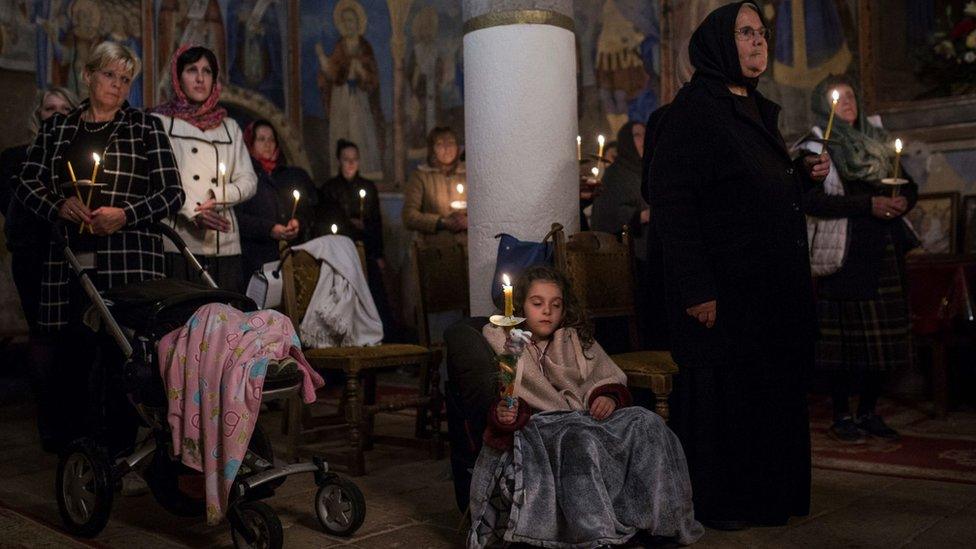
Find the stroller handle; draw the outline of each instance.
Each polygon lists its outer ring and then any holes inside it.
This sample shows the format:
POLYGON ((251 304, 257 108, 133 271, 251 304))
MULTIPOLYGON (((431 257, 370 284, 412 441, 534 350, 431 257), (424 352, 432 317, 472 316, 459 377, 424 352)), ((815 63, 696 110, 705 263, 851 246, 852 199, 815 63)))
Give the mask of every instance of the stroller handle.
MULTIPOLYGON (((218 289, 218 285, 209 273, 202 265, 188 248, 183 238, 177 233, 173 227, 161 222, 152 224, 150 228, 155 228, 167 239, 173 244, 205 282, 213 289, 218 289)), ((59 219, 53 223, 51 232, 54 239, 60 249, 67 249, 68 246, 64 228, 67 224, 64 220, 59 219)))

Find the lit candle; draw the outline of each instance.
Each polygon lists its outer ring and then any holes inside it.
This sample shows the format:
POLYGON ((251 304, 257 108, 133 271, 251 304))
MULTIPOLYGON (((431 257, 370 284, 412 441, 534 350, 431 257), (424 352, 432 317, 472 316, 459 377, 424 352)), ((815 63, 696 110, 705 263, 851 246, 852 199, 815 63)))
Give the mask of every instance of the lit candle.
POLYGON ((295 219, 295 218, 300 197, 300 193, 297 189, 293 191, 294 203, 293 208, 290 219, 295 219))
POLYGON ((364 210, 365 212, 365 201, 367 193, 365 189, 360 189, 358 195, 359 193, 360 205, 360 220, 365 218, 364 210))
POLYGON ((830 136, 834 119, 836 107, 838 103, 840 96, 839 91, 835 89, 831 93, 831 110, 829 115, 828 122, 826 130, 824 134, 824 141, 828 140, 830 136))
POLYGON ((504 316, 507 318, 513 316, 513 289, 509 278, 507 274, 502 275, 503 282, 502 289, 503 287, 504 305, 504 316))
POLYGON ((898 183, 900 183, 899 179, 900 175, 900 157, 903 146, 901 139, 900 138, 895 140, 895 147, 896 153, 894 167, 894 171, 895 185, 893 185, 892 194, 892 199, 898 195, 899 189, 898 183))
POLYGON ((94 162, 92 174, 91 179, 92 184, 96 183, 95 182, 100 162, 100 156, 96 153, 92 153, 92 157, 94 162))
POLYGON ((593 175, 594 179, 598 179, 599 173, 600 171, 598 167, 593 167, 591 170, 591 174, 593 175))
MULTIPOLYGON (((218 167, 221 178, 222 195, 221 202, 222 203, 226 202, 226 167, 224 163, 220 162, 218 165, 218 167)), ((220 231, 216 229, 215 233, 216 241, 216 254, 219 255, 220 251, 220 231)))
POLYGON ((894 164, 894 178, 898 179, 900 176, 900 156, 903 148, 903 144, 900 138, 895 140, 895 148, 896 154, 894 164))
POLYGON ((576 139, 577 147, 577 157, 578 161, 582 159, 581 146, 581 136, 577 135, 576 139))
POLYGON ((460 183, 458 183, 456 187, 458 194, 463 194, 464 192, 464 185, 460 183))
MULTIPOLYGON (((86 208, 90 208, 94 190, 94 186, 100 162, 100 155, 97 153, 92 153, 93 165, 93 169, 91 179, 91 185, 85 202, 86 208)), ((81 234, 86 226, 84 223, 79 228, 79 234, 81 234)), ((93 226, 87 225, 89 232, 93 233, 93 226)))
POLYGON ((597 140, 598 142, 598 156, 599 158, 597 162, 602 161, 603 153, 605 142, 605 138, 602 134, 598 136, 597 140))
POLYGON ((221 162, 218 166, 221 178, 222 193, 221 202, 226 202, 226 168, 225 164, 221 162))
POLYGON ((336 224, 332 224, 331 227, 331 231, 333 235, 337 234, 338 230, 338 226, 336 224))

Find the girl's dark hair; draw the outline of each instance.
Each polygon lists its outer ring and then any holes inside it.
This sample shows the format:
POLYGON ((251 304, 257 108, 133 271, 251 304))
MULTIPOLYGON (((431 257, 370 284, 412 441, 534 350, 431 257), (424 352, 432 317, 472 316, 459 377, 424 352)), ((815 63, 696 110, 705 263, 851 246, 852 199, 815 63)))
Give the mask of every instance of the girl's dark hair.
MULTIPOLYGON (((439 126, 434 128, 428 133, 427 140, 427 162, 429 166, 434 167, 436 166, 436 162, 435 145, 438 139, 442 137, 449 136, 453 137, 456 142, 458 141, 458 135, 450 126, 439 126)), ((460 154, 454 159, 454 164, 458 163, 460 159, 460 154)))
POLYGON ((219 67, 215 54, 208 48, 201 46, 196 46, 188 49, 177 58, 177 74, 181 75, 186 65, 195 63, 205 56, 211 68, 214 80, 218 79, 219 73, 219 67))
POLYGON ((274 137, 276 144, 280 141, 276 129, 270 121, 266 119, 259 119, 254 121, 253 125, 253 129, 256 134, 258 128, 263 127, 267 127, 271 130, 274 137))
POLYGON ((563 318, 559 328, 575 328, 584 351, 588 350, 594 343, 593 327, 579 299, 573 290, 567 277, 560 271, 548 265, 537 265, 528 268, 519 276, 514 285, 513 295, 515 312, 520 316, 524 316, 524 304, 533 282, 544 281, 556 284, 561 290, 563 297, 563 318))
POLYGON ((335 152, 335 156, 337 160, 340 159, 341 153, 344 149, 349 148, 353 148, 359 151, 357 144, 351 141, 344 139, 339 139, 337 142, 335 152))

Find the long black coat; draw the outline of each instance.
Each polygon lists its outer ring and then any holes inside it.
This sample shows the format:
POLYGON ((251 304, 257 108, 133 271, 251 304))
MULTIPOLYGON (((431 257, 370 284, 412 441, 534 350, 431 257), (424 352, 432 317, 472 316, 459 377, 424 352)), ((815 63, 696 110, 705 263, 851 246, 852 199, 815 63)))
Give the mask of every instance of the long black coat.
POLYGON ((777 126, 780 107, 753 90, 763 124, 749 115, 722 82, 697 76, 677 97, 663 117, 653 136, 655 147, 649 169, 649 200, 663 245, 672 351, 681 367, 712 366, 743 363, 777 365, 784 368, 805 367, 812 361, 812 342, 817 332, 804 217, 801 210, 802 184, 799 166, 792 161, 777 126), (686 308, 716 299, 718 319, 710 330, 686 313, 686 308))
POLYGON ((270 174, 264 171, 258 163, 252 161, 255 173, 259 176, 255 194, 252 198, 236 206, 235 211, 240 228, 242 257, 242 268, 245 286, 251 275, 265 263, 277 260, 279 256, 279 242, 271 237, 271 230, 275 224, 288 225, 294 204, 293 190, 297 190, 301 193, 296 216, 300 225, 300 233, 289 245, 299 244, 311 238, 312 234, 313 209, 317 202, 317 194, 311 179, 302 168, 280 165, 270 174))

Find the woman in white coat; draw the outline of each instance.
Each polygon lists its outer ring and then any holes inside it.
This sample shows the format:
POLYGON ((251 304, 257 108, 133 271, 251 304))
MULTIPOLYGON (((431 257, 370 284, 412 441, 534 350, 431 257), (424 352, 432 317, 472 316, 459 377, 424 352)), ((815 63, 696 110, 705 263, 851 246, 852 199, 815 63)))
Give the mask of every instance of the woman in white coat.
MULTIPOLYGON (((171 62, 172 99, 152 110, 161 119, 175 154, 186 196, 184 205, 175 218, 168 221, 184 239, 192 252, 197 255, 221 288, 239 291, 242 267, 239 229, 233 206, 250 199, 256 192, 257 181, 240 127, 218 103, 220 96, 219 68, 215 54, 203 46, 188 47, 184 45, 175 52, 171 62), (226 172, 221 174, 221 164, 226 172)), ((166 247, 167 276, 180 279, 195 278, 187 271, 187 265, 174 247, 167 241, 166 247)))

